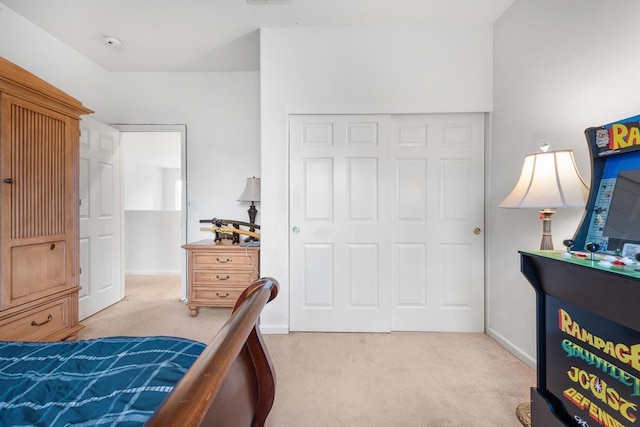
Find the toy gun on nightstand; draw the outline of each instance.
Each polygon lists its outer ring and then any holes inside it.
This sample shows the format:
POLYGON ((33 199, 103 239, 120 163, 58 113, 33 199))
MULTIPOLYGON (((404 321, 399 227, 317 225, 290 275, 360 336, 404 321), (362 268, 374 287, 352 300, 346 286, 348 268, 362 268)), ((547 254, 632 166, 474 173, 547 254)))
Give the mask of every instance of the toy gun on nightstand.
POLYGON ((223 239, 223 238, 232 240, 234 244, 240 243, 239 238, 239 234, 247 235, 248 237, 245 241, 259 241, 260 237, 260 234, 254 231, 260 229, 259 225, 247 222, 225 219, 212 218, 198 221, 201 223, 211 223, 212 227, 201 227, 200 231, 211 231, 215 233, 215 243, 223 239), (249 227, 249 230, 242 229, 239 227, 249 227))

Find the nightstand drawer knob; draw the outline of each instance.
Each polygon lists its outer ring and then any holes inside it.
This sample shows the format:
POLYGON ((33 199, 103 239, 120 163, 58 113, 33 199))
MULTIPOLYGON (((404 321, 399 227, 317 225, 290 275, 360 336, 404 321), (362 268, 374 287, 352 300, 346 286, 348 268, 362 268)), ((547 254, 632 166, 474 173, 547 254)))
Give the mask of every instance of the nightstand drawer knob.
POLYGON ((227 257, 226 259, 221 259, 218 257, 216 257, 217 262, 222 263, 227 263, 232 261, 231 258, 227 257))
POLYGON ((219 280, 227 280, 231 277, 228 275, 225 276, 227 277, 221 277, 220 275, 216 275, 216 278, 219 280))
POLYGON ((228 292, 227 291, 224 295, 219 293, 220 292, 216 292, 216 296, 220 298, 225 298, 230 296, 230 293, 228 292))

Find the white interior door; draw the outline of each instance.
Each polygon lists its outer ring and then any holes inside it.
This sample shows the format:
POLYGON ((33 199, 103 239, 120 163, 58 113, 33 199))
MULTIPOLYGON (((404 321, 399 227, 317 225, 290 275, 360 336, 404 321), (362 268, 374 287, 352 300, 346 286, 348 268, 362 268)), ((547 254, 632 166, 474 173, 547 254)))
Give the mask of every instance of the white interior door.
POLYGON ((81 320, 115 303, 124 297, 124 283, 122 271, 121 248, 121 229, 119 145, 119 131, 113 128, 89 118, 83 118, 81 122, 80 157, 80 259, 81 270, 80 281, 82 288, 79 295, 79 316, 81 320))
POLYGON ((393 297, 392 330, 484 332, 484 116, 479 114, 442 114, 393 116, 392 135, 395 195, 393 221, 393 297))
POLYGON ((292 116, 291 121, 291 265, 291 329, 314 331, 389 331, 391 300, 389 226, 391 187, 388 140, 389 116, 292 116))
POLYGON ((429 115, 295 116, 290 117, 290 202, 291 330, 330 331, 387 331, 391 330, 480 331, 484 330, 484 241, 483 237, 484 185, 484 120, 482 114, 429 115))

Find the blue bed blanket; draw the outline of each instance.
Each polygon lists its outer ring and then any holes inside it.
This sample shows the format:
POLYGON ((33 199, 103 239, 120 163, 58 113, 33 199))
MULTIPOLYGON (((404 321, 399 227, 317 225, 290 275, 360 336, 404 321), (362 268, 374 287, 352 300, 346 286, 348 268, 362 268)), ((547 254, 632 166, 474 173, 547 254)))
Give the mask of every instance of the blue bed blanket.
POLYGON ((0 426, 138 426, 143 425, 201 353, 205 345, 195 341, 172 337, 112 337, 85 341, 46 343, 0 342, 0 426))

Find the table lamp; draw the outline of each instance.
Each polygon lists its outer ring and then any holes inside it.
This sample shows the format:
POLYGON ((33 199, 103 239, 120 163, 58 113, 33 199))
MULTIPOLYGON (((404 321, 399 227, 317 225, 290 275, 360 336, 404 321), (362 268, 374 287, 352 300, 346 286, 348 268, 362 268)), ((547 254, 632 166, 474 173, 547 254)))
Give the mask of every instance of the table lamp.
POLYGON ((556 151, 545 151, 525 156, 520 178, 515 187, 498 207, 505 208, 535 208, 539 210, 543 225, 542 237, 540 250, 552 250, 553 246, 551 230, 551 217, 555 212, 555 208, 569 208, 584 207, 589 193, 589 190, 579 173, 575 163, 572 150, 560 150, 556 151))
MULTIPOLYGON (((254 225, 257 212, 254 202, 260 201, 260 178, 252 177, 247 179, 246 184, 243 193, 239 196, 238 201, 246 202, 250 202, 251 204, 248 210, 249 218, 249 222, 254 225)), ((249 231, 256 231, 253 227, 249 231)))

